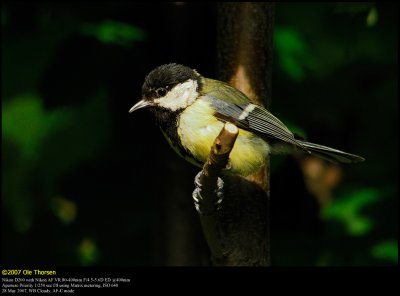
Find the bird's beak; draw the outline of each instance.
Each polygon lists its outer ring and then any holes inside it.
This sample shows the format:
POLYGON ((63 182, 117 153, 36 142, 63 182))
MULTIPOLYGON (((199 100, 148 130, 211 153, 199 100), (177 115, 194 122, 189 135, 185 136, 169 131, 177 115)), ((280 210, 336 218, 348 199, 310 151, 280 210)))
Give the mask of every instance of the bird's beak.
POLYGON ((144 100, 143 99, 141 100, 134 105, 129 111, 129 113, 131 113, 139 109, 145 108, 151 106, 151 102, 150 101, 144 100))

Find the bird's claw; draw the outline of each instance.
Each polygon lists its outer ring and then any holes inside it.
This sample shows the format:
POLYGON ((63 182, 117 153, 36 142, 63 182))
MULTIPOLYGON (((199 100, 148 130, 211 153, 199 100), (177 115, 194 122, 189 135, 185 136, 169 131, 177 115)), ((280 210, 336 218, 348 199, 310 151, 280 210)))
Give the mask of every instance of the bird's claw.
POLYGON ((218 177, 217 184, 217 189, 214 190, 213 195, 214 195, 211 200, 205 199, 202 195, 202 189, 203 185, 200 181, 200 177, 202 173, 202 170, 196 175, 194 183, 196 187, 192 195, 194 201, 195 207, 198 213, 204 216, 209 216, 220 209, 223 199, 224 194, 223 191, 224 183, 222 179, 218 177))

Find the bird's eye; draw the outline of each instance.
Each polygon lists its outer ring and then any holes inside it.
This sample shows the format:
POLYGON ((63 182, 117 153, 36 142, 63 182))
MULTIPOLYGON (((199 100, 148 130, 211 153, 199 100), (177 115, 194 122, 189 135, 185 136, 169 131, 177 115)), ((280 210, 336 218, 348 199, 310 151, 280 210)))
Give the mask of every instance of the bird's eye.
POLYGON ((163 87, 159 88, 156 90, 157 95, 160 97, 162 97, 166 95, 167 91, 167 89, 165 88, 161 88, 163 87))

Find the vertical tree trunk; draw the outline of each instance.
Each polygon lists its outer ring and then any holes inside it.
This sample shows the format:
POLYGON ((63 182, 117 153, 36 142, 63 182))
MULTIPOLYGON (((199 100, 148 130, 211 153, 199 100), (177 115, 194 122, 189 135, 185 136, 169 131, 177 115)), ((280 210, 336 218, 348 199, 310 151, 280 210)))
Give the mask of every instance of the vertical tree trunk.
MULTIPOLYGON (((272 47, 275 7, 275 3, 255 2, 243 2, 241 3, 220 3, 218 6, 218 17, 217 46, 218 55, 217 68, 219 79, 229 82, 233 86, 240 90, 248 96, 250 100, 257 104, 262 105, 268 108, 271 100, 272 47)), ((267 212, 265 216, 266 229, 266 264, 270 265, 269 218, 269 159, 266 159, 265 167, 255 174, 246 178, 249 180, 261 186, 266 193, 266 208, 267 212)))
POLYGON ((218 74, 220 79, 228 82, 245 93, 255 103, 269 107, 271 95, 271 80, 273 32, 274 16, 275 5, 273 3, 241 2, 243 3, 221 3, 217 5, 218 14, 217 49, 218 55, 217 66, 218 74))
MULTIPOLYGON (((269 107, 271 93, 272 39, 275 7, 273 3, 249 3, 220 3, 217 8, 218 26, 217 38, 218 46, 218 63, 217 61, 219 79, 226 81, 246 94, 253 103, 269 107)), ((206 237, 218 237, 222 256, 214 254, 213 261, 216 265, 248 265, 266 266, 270 265, 269 228, 269 182, 268 172, 269 160, 267 159, 263 168, 257 173, 246 178, 225 176, 225 199, 221 210, 215 218, 214 228, 208 223, 204 223, 205 220, 209 222, 210 218, 201 217, 203 225, 208 225, 205 229, 206 237), (217 235, 206 235, 214 231, 217 235)))
MULTIPOLYGON (((218 5, 218 31, 217 40, 218 60, 217 64, 218 68, 218 75, 220 79, 228 82, 233 86, 245 93, 255 104, 266 106, 268 109, 271 99, 271 78, 273 45, 273 35, 274 13, 275 7, 274 3, 245 2, 243 3, 224 3, 218 5)), ((269 193, 268 180, 268 168, 269 160, 267 160, 265 169, 250 177, 248 179, 258 184, 269 193)))

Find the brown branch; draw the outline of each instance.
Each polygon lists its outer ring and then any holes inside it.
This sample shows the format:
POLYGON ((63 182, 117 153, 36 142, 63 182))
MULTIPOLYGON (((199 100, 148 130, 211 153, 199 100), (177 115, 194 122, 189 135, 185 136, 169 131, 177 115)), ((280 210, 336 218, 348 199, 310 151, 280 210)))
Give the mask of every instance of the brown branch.
POLYGON ((203 186, 202 191, 206 194, 212 193, 213 191, 217 189, 217 179, 220 174, 222 169, 226 168, 228 163, 229 155, 232 149, 238 135, 239 130, 236 126, 228 122, 227 122, 222 129, 219 134, 216 138, 211 148, 208 158, 203 167, 202 173, 199 180, 203 186))
POLYGON ((196 199, 202 198, 196 202, 196 207, 199 213, 202 226, 205 237, 212 254, 212 257, 218 260, 222 260, 224 256, 224 252, 222 242, 219 233, 219 220, 216 216, 216 210, 218 206, 218 198, 217 191, 220 189, 218 185, 218 177, 221 173, 228 165, 229 155, 233 147, 239 132, 238 128, 234 125, 228 122, 227 121, 212 145, 210 153, 198 178, 196 176, 196 185, 198 189, 194 194, 196 199))

